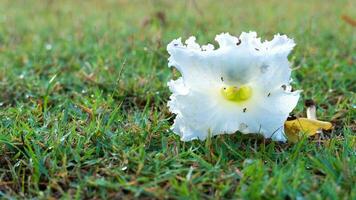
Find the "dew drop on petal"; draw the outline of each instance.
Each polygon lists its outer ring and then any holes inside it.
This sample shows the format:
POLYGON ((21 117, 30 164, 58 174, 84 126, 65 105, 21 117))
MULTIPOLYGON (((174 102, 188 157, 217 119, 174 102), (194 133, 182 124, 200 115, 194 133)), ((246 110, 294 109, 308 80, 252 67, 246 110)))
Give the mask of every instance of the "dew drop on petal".
POLYGON ((239 128, 240 131, 242 131, 246 129, 247 127, 248 129, 248 125, 244 123, 240 123, 239 128))
POLYGON ((266 73, 268 70, 269 66, 266 64, 264 64, 260 67, 261 73, 266 73))

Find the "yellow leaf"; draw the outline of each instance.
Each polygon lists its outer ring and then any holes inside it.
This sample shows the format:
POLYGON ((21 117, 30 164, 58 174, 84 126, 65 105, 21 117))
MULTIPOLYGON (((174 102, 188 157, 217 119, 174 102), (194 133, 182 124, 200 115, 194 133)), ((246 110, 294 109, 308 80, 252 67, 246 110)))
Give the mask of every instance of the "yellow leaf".
POLYGON ((332 124, 329 122, 321 121, 312 119, 304 118, 298 118, 293 120, 289 120, 285 122, 285 132, 288 138, 288 140, 295 143, 296 142, 304 135, 301 134, 305 134, 307 137, 315 135, 318 131, 322 129, 325 130, 329 130, 332 128, 332 124))

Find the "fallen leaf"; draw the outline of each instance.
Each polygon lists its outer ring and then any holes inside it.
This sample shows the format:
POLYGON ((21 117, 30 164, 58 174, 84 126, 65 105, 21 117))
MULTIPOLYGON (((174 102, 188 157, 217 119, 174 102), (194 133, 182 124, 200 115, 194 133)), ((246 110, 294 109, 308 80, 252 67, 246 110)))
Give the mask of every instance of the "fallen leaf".
POLYGON ((287 120, 285 123, 285 132, 288 138, 288 140, 295 143, 296 142, 305 135, 309 137, 314 135, 319 131, 323 129, 324 130, 329 130, 332 128, 332 124, 329 122, 321 121, 313 119, 303 118, 296 118, 298 119, 291 120, 287 120))

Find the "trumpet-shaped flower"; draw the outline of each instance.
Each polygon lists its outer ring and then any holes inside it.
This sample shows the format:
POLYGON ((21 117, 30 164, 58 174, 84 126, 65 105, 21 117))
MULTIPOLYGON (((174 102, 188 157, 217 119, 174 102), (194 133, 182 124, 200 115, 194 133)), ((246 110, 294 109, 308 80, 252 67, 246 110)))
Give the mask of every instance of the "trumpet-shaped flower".
POLYGON ((171 130, 180 136, 183 141, 198 139, 204 140, 206 137, 225 133, 230 134, 239 131, 243 133, 256 133, 278 141, 285 141, 284 124, 289 114, 297 104, 301 91, 292 91, 290 86, 291 78, 290 64, 287 57, 295 45, 293 40, 284 35, 275 35, 273 40, 262 42, 255 32, 243 33, 237 38, 226 33, 218 34, 215 39, 220 46, 216 50, 212 44, 201 46, 195 42, 195 37, 191 37, 182 44, 181 39, 177 39, 168 44, 167 48, 169 55, 169 66, 173 66, 178 69, 182 76, 176 80, 171 80, 168 84, 172 94, 168 103, 169 110, 177 115, 171 130))

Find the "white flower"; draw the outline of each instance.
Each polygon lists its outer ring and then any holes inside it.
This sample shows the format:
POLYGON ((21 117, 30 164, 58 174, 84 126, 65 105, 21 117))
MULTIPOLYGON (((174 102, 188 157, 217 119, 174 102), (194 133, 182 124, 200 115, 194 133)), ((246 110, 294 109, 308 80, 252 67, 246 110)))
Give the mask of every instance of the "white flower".
POLYGON ((243 133, 257 133, 274 140, 285 141, 284 124, 289 114, 297 104, 301 91, 292 92, 290 84, 291 71, 287 56, 295 45, 293 40, 284 35, 275 35, 272 41, 261 42, 255 32, 243 33, 237 38, 226 33, 218 34, 215 39, 220 46, 216 50, 212 44, 201 46, 195 42, 195 37, 190 37, 183 46, 180 38, 172 41, 167 47, 169 54, 169 66, 175 66, 180 72, 182 77, 176 80, 172 80, 167 84, 172 92, 168 105, 170 109, 176 116, 172 129, 175 133, 180 135, 183 141, 198 139, 204 140, 206 137, 226 133, 230 134, 239 131, 243 133))

